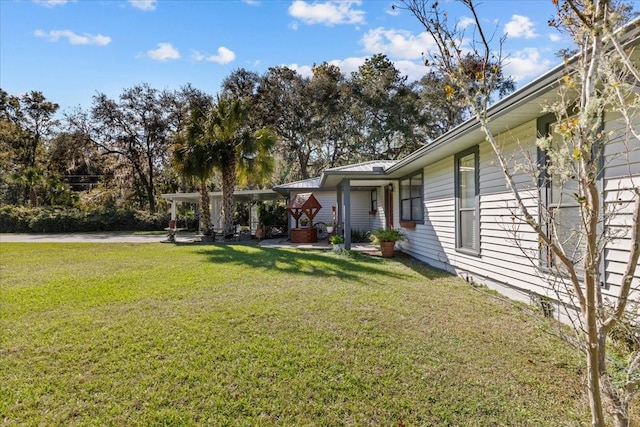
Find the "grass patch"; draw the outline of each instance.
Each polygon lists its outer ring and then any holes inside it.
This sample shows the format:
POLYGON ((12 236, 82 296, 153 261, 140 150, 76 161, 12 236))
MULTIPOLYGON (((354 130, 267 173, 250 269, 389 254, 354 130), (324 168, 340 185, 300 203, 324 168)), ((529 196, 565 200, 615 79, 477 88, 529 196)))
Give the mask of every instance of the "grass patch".
POLYGON ((551 425, 586 424, 589 420, 579 373, 580 358, 546 335, 517 311, 469 288, 463 281, 411 260, 393 260, 350 254, 265 248, 243 245, 77 244, 2 244, 0 251, 0 341, 0 419, 7 425, 298 425, 405 426, 428 425, 551 425))

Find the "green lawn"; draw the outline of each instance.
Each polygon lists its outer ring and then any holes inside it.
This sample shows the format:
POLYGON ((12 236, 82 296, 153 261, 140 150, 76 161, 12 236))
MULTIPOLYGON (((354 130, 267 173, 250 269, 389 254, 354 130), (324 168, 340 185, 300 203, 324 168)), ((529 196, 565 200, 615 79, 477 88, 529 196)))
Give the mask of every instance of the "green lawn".
POLYGON ((581 359, 539 329, 539 325, 510 306, 473 289, 460 280, 410 260, 387 260, 369 256, 262 248, 244 245, 70 244, 0 244, 0 425, 66 425, 365 426, 497 425, 548 426, 588 424, 589 418, 580 375, 581 359))

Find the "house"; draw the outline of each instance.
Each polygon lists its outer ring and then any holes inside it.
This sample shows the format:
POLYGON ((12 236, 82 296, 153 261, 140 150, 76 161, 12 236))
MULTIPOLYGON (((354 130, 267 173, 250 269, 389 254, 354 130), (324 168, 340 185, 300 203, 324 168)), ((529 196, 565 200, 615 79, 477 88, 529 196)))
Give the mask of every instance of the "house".
MULTIPOLYGON (((338 233, 348 230, 345 234, 345 241, 346 247, 350 247, 351 230, 370 231, 374 229, 393 226, 393 202, 391 189, 394 181, 384 176, 385 169, 394 165, 397 161, 379 160, 333 168, 324 170, 320 177, 289 183, 274 187, 275 191, 290 200, 299 194, 312 192, 322 207, 314 219, 314 223, 336 224, 338 228, 338 233)), ((289 228, 293 228, 295 224, 294 218, 290 218, 289 228)))
MULTIPOLYGON (((344 226, 345 246, 349 249, 348 232, 353 228, 393 227, 402 229, 407 238, 397 246, 403 251, 428 264, 461 276, 467 280, 484 284, 512 298, 528 302, 540 295, 554 297, 544 276, 545 264, 551 262, 549 256, 540 249, 538 236, 517 218, 514 199, 493 150, 476 120, 470 119, 401 160, 393 162, 372 162, 325 170, 321 177, 275 187, 278 192, 312 191, 324 203, 337 206, 337 223, 344 226), (371 204, 372 217, 365 216, 367 202, 371 204)), ((547 133, 553 126, 554 116, 544 113, 543 106, 561 99, 557 88, 566 70, 563 63, 491 106, 488 112, 490 129, 497 138, 510 165, 528 163, 534 169, 540 160, 540 152, 536 145, 537 135, 547 133)), ((602 168, 598 184, 608 203, 619 203, 628 210, 634 193, 624 190, 640 186, 640 150, 637 139, 629 146, 622 139, 604 145, 602 168)), ((601 269, 601 290, 604 298, 615 298, 629 250, 629 239, 621 235, 605 246, 601 269)), ((552 209, 555 201, 550 183, 542 185, 528 174, 517 170, 514 179, 529 208, 538 216, 539 202, 552 209)), ((622 118, 614 111, 605 113, 604 133, 622 128, 622 118)), ((564 216, 569 222, 578 220, 576 206, 570 203, 557 206, 556 214, 564 216)), ((612 225, 622 230, 630 224, 631 214, 619 217, 621 223, 612 225)), ((633 286, 640 285, 640 269, 637 268, 633 286)), ((636 34, 629 45, 637 45, 640 40, 636 34)))
MULTIPOLYGON (((531 298, 542 295, 553 297, 543 272, 553 260, 541 248, 538 237, 528 226, 517 219, 514 200, 496 156, 477 121, 470 119, 399 161, 375 161, 327 169, 319 177, 280 185, 273 189, 280 197, 290 200, 297 194, 311 192, 323 207, 314 218, 316 222, 335 223, 345 237, 345 248, 350 248, 350 232, 354 229, 369 230, 388 227, 401 229, 407 238, 397 244, 399 249, 428 264, 461 276, 467 280, 486 285, 512 298, 531 302, 531 298)), ((560 100, 559 83, 565 72, 563 63, 493 105, 488 109, 489 125, 511 166, 516 163, 536 167, 541 157, 535 139, 553 128, 554 117, 544 112, 543 106, 560 100)), ((630 224, 629 203, 635 195, 627 189, 640 187, 640 149, 637 139, 629 146, 622 138, 603 146, 602 173, 597 177, 599 187, 609 205, 619 204, 627 212, 618 218, 618 223, 605 225, 624 231, 630 224)), ((601 290, 603 298, 615 298, 629 251, 629 240, 623 233, 606 244, 601 265, 601 290)), ((543 185, 521 170, 515 170, 514 179, 527 205, 535 215, 540 215, 540 206, 554 208, 556 189, 548 182, 543 185)), ((612 110, 604 115, 603 132, 624 132, 623 118, 612 110)), ((576 207, 570 204, 557 205, 556 214, 577 222, 576 207)), ((634 26, 626 46, 637 46, 640 39, 634 26)), ((633 288, 640 286, 640 269, 636 269, 633 288)))

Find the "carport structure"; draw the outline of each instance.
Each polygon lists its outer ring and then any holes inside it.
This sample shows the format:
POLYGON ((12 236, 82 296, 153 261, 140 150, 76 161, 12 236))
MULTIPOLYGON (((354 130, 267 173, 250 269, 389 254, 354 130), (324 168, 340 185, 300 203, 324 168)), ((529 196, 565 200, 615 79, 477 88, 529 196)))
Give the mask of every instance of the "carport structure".
MULTIPOLYGON (((280 194, 270 189, 264 190, 238 190, 234 192, 234 203, 244 203, 262 201, 273 201, 280 200, 284 201, 284 197, 280 194)), ((177 203, 185 203, 200 204, 200 194, 197 192, 179 193, 171 193, 161 194, 161 197, 171 202, 171 220, 177 220, 177 203)), ((222 209, 222 191, 209 192, 209 197, 211 205, 211 222, 214 230, 222 230, 222 219, 221 215, 222 209)), ((257 209, 252 204, 250 214, 250 229, 252 234, 254 234, 258 223, 257 209)))

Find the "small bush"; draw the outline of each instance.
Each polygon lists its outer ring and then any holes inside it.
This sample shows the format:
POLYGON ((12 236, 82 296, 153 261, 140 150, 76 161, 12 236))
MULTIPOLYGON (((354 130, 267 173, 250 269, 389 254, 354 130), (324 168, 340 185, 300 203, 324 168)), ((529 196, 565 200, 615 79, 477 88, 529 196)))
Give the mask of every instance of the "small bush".
POLYGON ((351 231, 351 242, 356 243, 360 243, 369 242, 370 240, 370 232, 365 230, 353 229, 351 231))
POLYGON ((378 229, 371 232, 372 237, 373 235, 374 242, 378 243, 381 242, 394 242, 404 240, 405 237, 403 233, 395 229, 378 229))
POLYGON ((147 231, 160 230, 167 226, 169 219, 169 215, 165 213, 151 214, 147 212, 130 209, 102 208, 85 211, 75 208, 58 208, 48 207, 32 208, 7 205, 0 207, 0 232, 7 233, 23 233, 27 232, 40 233, 85 232, 116 231, 147 231))

